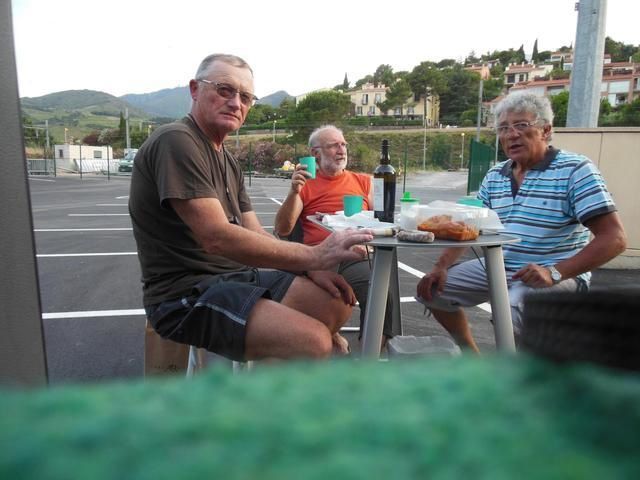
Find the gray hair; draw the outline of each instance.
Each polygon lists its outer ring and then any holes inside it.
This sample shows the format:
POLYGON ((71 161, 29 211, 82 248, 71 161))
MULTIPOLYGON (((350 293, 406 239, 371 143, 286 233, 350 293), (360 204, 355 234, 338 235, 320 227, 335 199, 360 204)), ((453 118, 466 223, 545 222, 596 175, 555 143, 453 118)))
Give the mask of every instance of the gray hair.
POLYGON ((253 71, 247 62, 241 58, 237 56, 229 54, 218 54, 209 55, 203 59, 198 68, 195 76, 195 80, 202 80, 210 73, 211 67, 215 61, 226 63, 232 66, 249 69, 253 77, 253 71))
POLYGON ((531 113, 536 116, 536 120, 540 120, 546 125, 552 125, 554 114, 549 99, 524 90, 521 90, 509 93, 506 97, 497 104, 494 110, 496 121, 503 113, 510 112, 516 112, 520 113, 525 112, 531 113))
POLYGON ((343 131, 334 125, 327 124, 321 126, 317 128, 310 134, 308 142, 309 147, 314 148, 312 147, 317 147, 316 143, 325 131, 331 130, 336 131, 343 135, 344 135, 343 131))

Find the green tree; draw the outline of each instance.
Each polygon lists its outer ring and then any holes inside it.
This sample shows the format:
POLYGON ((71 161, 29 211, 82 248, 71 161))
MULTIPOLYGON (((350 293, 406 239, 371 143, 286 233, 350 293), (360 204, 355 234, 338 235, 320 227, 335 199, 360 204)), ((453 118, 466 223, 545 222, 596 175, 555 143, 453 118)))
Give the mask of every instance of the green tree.
POLYGON ((424 61, 414 68, 411 73, 407 76, 407 80, 414 95, 419 99, 422 95, 423 100, 424 112, 427 113, 427 97, 432 95, 435 96, 440 96, 447 91, 447 84, 442 71, 432 62, 424 61))
POLYGON ((640 96, 632 102, 613 108, 609 105, 608 109, 610 113, 604 114, 607 110, 607 106, 602 104, 600 110, 601 116, 599 122, 601 126, 640 126, 640 96))
POLYGON ((621 115, 621 123, 618 125, 625 126, 640 126, 640 97, 638 97, 630 103, 625 104, 619 107, 621 115))
POLYGON ((477 111, 478 96, 480 77, 477 73, 466 70, 460 64, 443 72, 448 89, 440 95, 440 116, 441 122, 446 124, 457 125, 461 123, 461 116, 463 112, 471 110, 477 111))
POLYGON ((543 63, 549 60, 551 56, 552 52, 548 50, 546 50, 538 53, 538 61, 539 63, 543 63))
POLYGON ((554 119, 553 124, 557 127, 565 127, 566 125, 568 107, 569 99, 569 91, 565 91, 567 90, 561 92, 550 97, 551 104, 554 115, 554 119))
POLYGON ((611 55, 612 62, 625 62, 629 61, 629 58, 640 52, 640 48, 630 44, 625 44, 622 42, 618 42, 609 37, 605 37, 605 48, 604 52, 611 55))
POLYGON ((479 62, 480 60, 476 55, 475 51, 472 50, 467 56, 465 59, 464 64, 474 64, 479 62))
POLYGON ((453 59, 444 59, 436 63, 436 67, 440 68, 444 68, 451 67, 458 63, 453 59))
POLYGON ((568 70, 564 70, 560 68, 555 68, 544 78, 555 79, 559 79, 570 78, 571 72, 568 70))
POLYGON ((503 75, 498 77, 489 79, 484 81, 483 88, 483 100, 486 101, 492 100, 503 93, 504 87, 504 79, 503 75))
POLYGON ((599 119, 601 119, 606 116, 612 113, 612 107, 610 103, 606 97, 605 97, 601 99, 601 101, 599 111, 599 119))
POLYGON ((374 79, 372 75, 366 75, 366 76, 358 80, 355 84, 355 88, 358 88, 367 83, 373 83, 374 81, 374 79))
POLYGON ((349 82, 346 71, 345 74, 342 86, 343 90, 343 91, 347 91, 349 88, 349 82))
POLYGON ((350 112, 351 102, 349 96, 336 91, 324 91, 320 92, 314 92, 308 95, 299 103, 294 111, 290 112, 287 121, 289 126, 292 130, 295 139, 299 141, 305 141, 313 129, 323 124, 329 123, 337 125, 342 125, 346 116, 350 112))
POLYGON ((538 40, 536 37, 533 48, 531 60, 532 63, 537 64, 539 61, 538 55, 539 57, 538 50, 538 40))
POLYGON ((517 51, 516 54, 517 59, 516 63, 522 63, 526 62, 526 59, 523 43, 517 51))
POLYGON ((250 125, 257 125, 272 120, 276 118, 275 109, 271 105, 265 104, 256 104, 249 112, 245 121, 245 124, 250 125))
POLYGON ((385 113, 389 110, 399 108, 402 117, 404 114, 403 106, 407 103, 407 99, 412 95, 411 87, 407 81, 403 79, 394 82, 386 91, 386 100, 377 104, 378 108, 385 113))
POLYGON ((120 136, 120 138, 125 138, 126 136, 126 122, 124 116, 122 112, 120 112, 119 128, 118 128, 120 136))
POLYGON ((290 112, 294 111, 296 107, 295 100, 294 98, 285 98, 280 104, 277 111, 278 115, 278 118, 287 118, 290 112))
POLYGON ((432 139, 428 148, 431 158, 432 164, 440 168, 447 169, 453 166, 451 163, 451 152, 452 148, 447 135, 446 134, 438 133, 432 139))
POLYGON ((395 77, 391 65, 381 64, 374 73, 373 78, 374 86, 378 87, 381 83, 387 87, 392 85, 395 77))
POLYGON ((503 65, 499 63, 497 63, 490 69, 490 73, 491 77, 498 78, 503 78, 504 73, 505 69, 503 65))

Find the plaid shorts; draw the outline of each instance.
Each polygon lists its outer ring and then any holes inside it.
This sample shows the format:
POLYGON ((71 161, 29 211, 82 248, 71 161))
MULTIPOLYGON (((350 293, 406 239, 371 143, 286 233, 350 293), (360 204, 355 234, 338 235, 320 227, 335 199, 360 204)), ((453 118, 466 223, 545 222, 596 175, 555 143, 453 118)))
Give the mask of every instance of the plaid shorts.
POLYGON ((210 276, 193 287, 192 292, 187 296, 144 307, 149 321, 158 334, 167 339, 209 350, 235 361, 245 361, 246 326, 249 314, 259 299, 264 298, 281 302, 294 279, 295 275, 283 271, 262 269, 251 269, 246 271, 210 276))

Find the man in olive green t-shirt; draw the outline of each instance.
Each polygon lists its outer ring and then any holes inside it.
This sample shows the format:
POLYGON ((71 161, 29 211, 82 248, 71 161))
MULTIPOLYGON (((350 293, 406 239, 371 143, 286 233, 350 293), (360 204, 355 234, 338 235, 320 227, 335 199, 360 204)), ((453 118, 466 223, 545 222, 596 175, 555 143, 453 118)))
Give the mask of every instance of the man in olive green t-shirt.
POLYGON ((253 93, 253 72, 245 61, 232 55, 214 54, 204 59, 189 85, 192 102, 190 114, 180 121, 157 129, 141 147, 134 161, 129 206, 142 274, 144 303, 151 326, 164 338, 205 348, 235 360, 250 360, 264 358, 324 358, 331 354, 337 332, 350 316, 355 299, 353 292, 341 276, 329 270, 343 261, 361 258, 361 252, 350 248, 373 238, 368 232, 338 232, 314 247, 277 240, 262 228, 244 188, 240 165, 222 145, 227 135, 240 127, 256 98, 253 93), (279 269, 303 273, 298 276, 279 269))

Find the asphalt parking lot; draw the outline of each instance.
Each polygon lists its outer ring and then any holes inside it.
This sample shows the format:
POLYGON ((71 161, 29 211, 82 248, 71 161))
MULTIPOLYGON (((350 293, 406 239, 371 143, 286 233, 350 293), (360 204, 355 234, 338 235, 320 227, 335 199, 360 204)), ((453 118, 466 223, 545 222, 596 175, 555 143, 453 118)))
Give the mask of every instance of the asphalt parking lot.
MULTIPOLYGON (((145 319, 141 301, 140 272, 127 207, 130 176, 112 176, 109 181, 103 176, 59 176, 54 178, 30 177, 30 186, 47 360, 50 383, 89 382, 120 378, 134 378, 143 376, 143 343, 145 319)), ((438 253, 402 249, 398 251, 402 318, 404 335, 436 335, 445 333, 435 320, 425 317, 423 308, 413 300, 417 280, 429 270, 438 253)), ((406 179, 406 189, 424 203, 434 200, 454 200, 466 194, 466 172, 439 172, 416 174, 406 179)), ((258 216, 267 230, 271 232, 276 212, 289 187, 289 180, 283 178, 247 178, 247 188, 258 216)), ((481 350, 488 352, 496 350, 489 314, 483 307, 469 310, 471 324, 481 350)), ((594 286, 613 286, 638 281, 640 271, 598 270, 594 275, 594 286)), ((354 353, 358 350, 357 334, 349 333, 354 353)), ((355 308, 350 325, 357 325, 358 312, 355 308)), ((400 178, 397 191, 402 192, 403 182, 400 178)))

